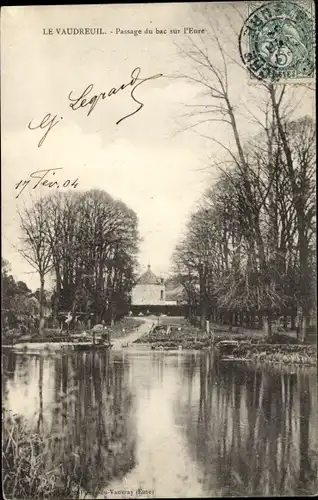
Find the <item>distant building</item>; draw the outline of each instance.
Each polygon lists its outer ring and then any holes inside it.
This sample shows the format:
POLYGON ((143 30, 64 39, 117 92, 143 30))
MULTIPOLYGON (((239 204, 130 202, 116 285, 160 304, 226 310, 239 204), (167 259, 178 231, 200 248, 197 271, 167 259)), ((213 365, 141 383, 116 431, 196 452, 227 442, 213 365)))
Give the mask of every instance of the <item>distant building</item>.
POLYGON ((166 301, 177 304, 185 304, 187 303, 183 287, 181 285, 172 290, 171 289, 167 290, 166 288, 166 301))
POLYGON ((171 279, 166 282, 163 278, 156 276, 152 271, 149 264, 147 271, 139 277, 131 294, 131 313, 135 315, 144 314, 142 315, 153 314, 158 315, 163 314, 173 316, 184 316, 186 312, 184 306, 184 302, 180 298, 180 289, 170 283, 171 279))
POLYGON ((156 306, 165 305, 165 286, 163 278, 157 277, 151 270, 150 264, 148 268, 145 273, 141 275, 132 291, 131 302, 132 306, 156 306))

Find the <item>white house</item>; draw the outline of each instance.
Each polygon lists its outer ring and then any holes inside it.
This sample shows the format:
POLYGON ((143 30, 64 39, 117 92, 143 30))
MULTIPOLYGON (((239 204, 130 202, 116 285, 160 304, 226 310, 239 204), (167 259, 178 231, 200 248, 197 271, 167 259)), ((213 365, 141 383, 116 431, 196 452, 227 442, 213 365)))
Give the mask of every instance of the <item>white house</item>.
POLYGON ((131 300, 131 304, 135 306, 156 305, 165 305, 165 286, 163 278, 159 278, 151 271, 151 267, 148 264, 148 268, 145 273, 141 275, 132 291, 131 300))

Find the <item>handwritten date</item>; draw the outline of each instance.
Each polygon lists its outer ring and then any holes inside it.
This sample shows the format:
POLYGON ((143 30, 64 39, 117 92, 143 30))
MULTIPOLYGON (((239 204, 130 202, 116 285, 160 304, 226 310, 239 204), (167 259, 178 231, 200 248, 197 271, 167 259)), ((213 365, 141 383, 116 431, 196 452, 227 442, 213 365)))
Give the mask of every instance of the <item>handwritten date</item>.
POLYGON ((30 174, 29 179, 25 180, 20 180, 15 186, 15 190, 17 191, 16 200, 24 190, 28 186, 34 190, 39 187, 56 188, 77 188, 79 184, 79 180, 78 178, 74 180, 67 179, 60 181, 53 179, 53 175, 54 176, 58 170, 63 170, 63 168, 55 168, 49 169, 38 170, 30 174), (36 179, 37 181, 31 182, 36 179))

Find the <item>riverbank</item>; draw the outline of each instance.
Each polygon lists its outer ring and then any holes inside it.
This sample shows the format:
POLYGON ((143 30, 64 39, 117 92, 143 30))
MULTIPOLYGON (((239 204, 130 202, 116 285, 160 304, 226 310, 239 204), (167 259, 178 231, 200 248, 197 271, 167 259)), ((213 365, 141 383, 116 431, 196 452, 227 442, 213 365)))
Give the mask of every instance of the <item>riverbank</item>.
MULTIPOLYGON (((198 350, 211 348, 211 337, 204 331, 199 328, 195 327, 184 321, 179 323, 174 324, 174 320, 170 325, 168 317, 164 323, 159 326, 154 326, 149 333, 138 339, 136 343, 148 344, 154 349, 181 349, 198 350)), ((260 332, 241 333, 231 332, 223 327, 214 327, 213 344, 221 340, 227 340, 250 341, 257 343, 263 340, 260 332)))
POLYGON ((3 449, 3 460, 2 464, 3 480, 3 489, 5 494, 10 493, 10 497, 24 500, 30 498, 71 499, 84 498, 76 469, 76 463, 74 457, 70 457, 71 466, 68 472, 62 468, 57 468, 48 471, 45 464, 52 445, 50 438, 46 437, 30 428, 25 418, 21 415, 14 414, 10 411, 2 410, 3 433, 2 437, 3 449))
MULTIPOLYGON (((3 333, 2 338, 2 343, 8 345, 24 343, 45 343, 78 342, 80 337, 83 336, 83 340, 93 342, 93 329, 89 330, 77 331, 72 332, 62 331, 58 329, 44 329, 43 335, 36 334, 19 334, 19 332, 11 331, 3 333)), ((105 329, 109 334, 111 339, 118 339, 126 336, 136 331, 140 325, 144 323, 144 319, 129 317, 125 317, 111 326, 106 325, 105 329)), ((97 340, 100 332, 95 332, 95 337, 97 340)))
POLYGON ((317 347, 312 345, 288 344, 265 344, 243 344, 236 348, 232 353, 234 358, 247 360, 253 362, 267 364, 283 364, 290 365, 313 366, 317 365, 317 347))
POLYGON ((124 347, 128 347, 135 342, 140 338, 148 334, 152 328, 153 322, 152 318, 145 318, 142 320, 138 320, 141 322, 137 326, 130 331, 125 330, 122 335, 116 338, 111 335, 112 346, 113 350, 121 349, 124 347))
POLYGON ((208 349, 211 343, 209 338, 205 332, 188 324, 185 320, 177 322, 177 320, 167 317, 161 320, 161 324, 155 326, 146 334, 140 337, 135 343, 149 344, 152 349, 176 350, 180 348, 194 350, 208 349))
POLYGON ((204 331, 186 324, 170 326, 168 329, 167 325, 154 327, 148 334, 142 336, 134 342, 150 345, 151 349, 162 350, 209 350, 218 347, 218 342, 226 340, 237 341, 240 345, 230 354, 233 359, 262 363, 289 364, 295 364, 307 366, 315 366, 317 363, 317 346, 310 344, 298 344, 295 336, 290 334, 277 334, 265 340, 260 332, 246 332, 242 333, 230 332, 222 328, 215 328, 213 340, 204 331))

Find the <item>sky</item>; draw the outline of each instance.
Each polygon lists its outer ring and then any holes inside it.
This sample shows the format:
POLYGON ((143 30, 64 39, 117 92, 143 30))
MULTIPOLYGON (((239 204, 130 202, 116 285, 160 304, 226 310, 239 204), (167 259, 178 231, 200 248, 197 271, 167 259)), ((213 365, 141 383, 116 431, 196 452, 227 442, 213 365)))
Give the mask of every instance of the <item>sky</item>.
MULTIPOLYGON (((218 159, 222 153, 216 143, 187 129, 186 105, 203 103, 204 99, 196 86, 175 75, 192 72, 190 61, 180 55, 180 49, 190 43, 183 31, 185 27, 209 30, 210 19, 220 25, 224 43, 235 60, 239 61, 237 34, 246 15, 246 7, 241 2, 234 5, 211 5, 209 17, 202 15, 202 7, 192 3, 139 5, 19 7, 6 8, 2 11, 1 28, 2 34, 1 57, 2 86, 1 91, 2 115, 2 256, 10 261, 13 276, 26 282, 32 289, 39 287, 38 277, 19 254, 20 236, 17 209, 37 196, 52 193, 53 188, 32 189, 33 181, 16 200, 15 185, 37 170, 59 168, 54 177, 48 173, 48 180, 78 180, 77 190, 103 189, 114 197, 123 201, 138 214, 141 242, 139 260, 141 273, 150 263, 155 274, 166 276, 171 269, 171 255, 184 231, 190 212, 195 208, 208 184, 215 181, 217 173, 210 160, 218 159), (138 113, 117 124, 118 120, 136 109, 128 88, 109 98, 99 101, 88 117, 86 107, 73 111, 69 106, 68 94, 79 96, 89 84, 93 84, 92 96, 130 82, 132 70, 141 68, 139 78, 147 78, 160 74, 164 76, 143 83, 134 93, 145 105, 138 113), (37 145, 46 130, 30 130, 27 124, 38 125, 49 112, 58 122, 49 132, 41 147, 37 145), (64 35, 56 33, 63 28, 100 28, 104 35, 64 35), (143 30, 142 35, 116 34, 116 30, 143 30), (180 34, 169 34, 171 29, 180 29, 180 34), (158 34, 155 30, 167 30, 167 34, 158 34), (147 28, 153 30, 154 34, 144 34, 147 28)), ((234 65, 230 69, 232 98, 244 109, 257 104, 258 92, 248 82, 247 71, 234 65)), ((218 140, 231 146, 231 135, 226 125, 214 124, 208 131, 218 140)), ((254 125, 241 119, 241 131, 246 140, 254 131, 254 125)), ((210 39, 207 34, 193 35, 192 39, 209 47, 210 39)), ((313 108, 312 100, 302 101, 302 113, 313 108)), ((212 57, 217 62, 219 56, 212 46, 212 57)))

